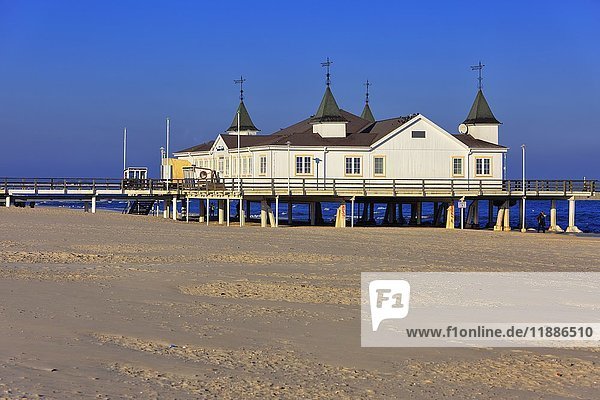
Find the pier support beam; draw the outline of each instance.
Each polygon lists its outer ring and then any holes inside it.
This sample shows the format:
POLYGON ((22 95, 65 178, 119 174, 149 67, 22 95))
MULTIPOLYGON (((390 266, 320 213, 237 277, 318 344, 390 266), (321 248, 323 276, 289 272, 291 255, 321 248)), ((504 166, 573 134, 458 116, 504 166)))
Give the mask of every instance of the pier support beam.
POLYGON ((455 229, 455 208, 454 201, 451 202, 447 204, 446 223, 446 229, 455 229))
POLYGON ((416 225, 419 226, 422 224, 422 202, 417 202, 416 205, 416 225))
POLYGON ((246 211, 243 205, 244 202, 243 199, 240 199, 239 202, 239 221, 240 227, 244 226, 245 224, 246 215, 246 211))
POLYGON ((561 227, 557 225, 557 217, 556 204, 556 200, 551 200, 550 219, 550 226, 548 230, 551 232, 564 232, 564 231, 561 227))
POLYGON ((344 202, 343 201, 337 209, 336 214, 336 218, 335 227, 338 228, 345 228, 346 226, 346 203, 344 202))
POLYGON ((275 227, 278 227, 279 225, 279 196, 276 196, 275 199, 275 227))
POLYGON ((9 195, 8 194, 5 198, 5 207, 9 208, 11 204, 11 199, 9 195))
POLYGON ((575 221, 575 199, 570 197, 569 202, 569 222, 568 226, 566 230, 567 233, 581 233, 581 230, 576 226, 575 221))
POLYGON ((309 213, 310 225, 313 226, 316 224, 316 203, 314 202, 310 202, 309 205, 309 213))
POLYGON ((169 206, 167 200, 162 200, 163 204, 163 218, 165 219, 169 218, 169 206))
POLYGON ((519 218, 520 230, 521 232, 525 232, 527 231, 526 220, 526 200, 527 199, 523 198, 519 201, 519 218))
POLYGON ((200 223, 204 223, 205 221, 205 215, 206 213, 205 208, 205 204, 203 200, 201 198, 199 201, 199 221, 200 223))
POLYGON ((172 199, 172 218, 173 220, 177 220, 177 197, 174 196, 172 199))
POLYGON ((505 203, 503 231, 509 231, 511 230, 510 221, 510 203, 511 202, 507 201, 505 203))
POLYGON ((400 202, 398 204, 398 221, 400 225, 405 225, 406 223, 406 222, 403 215, 403 204, 404 203, 400 202))
MULTIPOLYGON (((354 223, 355 207, 355 199, 353 196, 351 199, 351 211, 350 226, 353 227, 354 227, 354 223)), ((337 219, 336 220, 337 222, 337 219)))
POLYGON ((218 223, 219 225, 223 225, 225 221, 225 200, 218 200, 218 223))
POLYGON ((207 226, 209 225, 210 221, 210 200, 208 197, 206 200, 206 222, 207 226))
POLYGON ((226 200, 226 225, 229 226, 230 226, 230 200, 228 197, 226 200))
POLYGON ((496 223, 494 226, 494 231, 502 231, 503 229, 504 214, 505 210, 505 204, 507 203, 503 203, 503 205, 499 207, 498 208, 496 223))
POLYGON ((293 204, 291 200, 292 199, 289 199, 287 205, 287 217, 288 225, 291 226, 293 221, 293 204))
POLYGON ((91 213, 95 214, 96 212, 96 196, 92 196, 91 201, 91 213))
POLYGON ((486 226, 486 228, 490 228, 494 227, 494 222, 493 224, 494 218, 493 219, 494 213, 494 207, 492 199, 488 200, 488 218, 486 226))
POLYGON ((261 227, 266 227, 267 225, 267 216, 268 208, 269 208, 266 200, 261 200, 260 207, 261 205, 260 213, 261 227))

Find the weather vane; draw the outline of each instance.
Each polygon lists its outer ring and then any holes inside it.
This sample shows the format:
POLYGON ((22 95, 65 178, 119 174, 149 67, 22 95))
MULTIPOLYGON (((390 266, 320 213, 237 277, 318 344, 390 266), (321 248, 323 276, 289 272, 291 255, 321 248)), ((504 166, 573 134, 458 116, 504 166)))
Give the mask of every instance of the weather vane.
POLYGON ((369 86, 373 85, 369 82, 369 80, 367 79, 365 84, 364 84, 366 87, 366 104, 370 103, 369 102, 369 86))
POLYGON ((330 85, 330 67, 332 63, 334 62, 330 61, 329 57, 327 57, 326 62, 322 62, 321 65, 322 67, 326 67, 326 84, 328 88, 330 85))
POLYGON ((478 89, 481 90, 482 88, 482 82, 483 78, 482 77, 482 71, 484 66, 485 68, 485 65, 480 62, 482 61, 479 61, 478 65, 472 66, 471 65, 471 70, 475 71, 476 69, 478 72, 478 89))
POLYGON ((243 83, 247 80, 242 77, 244 76, 240 76, 240 79, 238 79, 234 80, 234 83, 240 85, 240 101, 243 101, 244 96, 243 95, 244 90, 243 89, 243 83))

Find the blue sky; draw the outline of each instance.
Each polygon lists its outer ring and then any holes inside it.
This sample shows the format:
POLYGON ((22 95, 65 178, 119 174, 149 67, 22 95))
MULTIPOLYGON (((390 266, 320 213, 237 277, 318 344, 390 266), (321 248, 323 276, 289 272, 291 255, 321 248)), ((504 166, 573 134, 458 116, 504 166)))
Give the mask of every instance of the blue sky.
POLYGON ((154 175, 158 174, 159 149, 164 143, 164 118, 171 116, 172 149, 181 149, 213 138, 228 127, 238 103, 238 89, 232 81, 243 74, 246 79, 246 104, 255 123, 265 135, 314 114, 324 90, 324 72, 319 63, 329 56, 332 60, 332 88, 340 107, 359 114, 364 100, 364 80, 371 80, 371 106, 378 120, 419 111, 452 133, 467 114, 476 93, 476 74, 468 68, 480 60, 484 63, 484 92, 501 125, 500 142, 510 147, 508 176, 520 177, 520 144, 528 144, 528 175, 532 178, 600 178, 598 158, 600 154, 600 44, 600 2, 592 1, 554 2, 550 1, 504 2, 303 1, 204 2, 194 1, 0 1, 0 134, 2 138, 1 176, 120 176, 122 163, 122 127, 127 126, 129 134, 129 165, 149 166, 154 175))

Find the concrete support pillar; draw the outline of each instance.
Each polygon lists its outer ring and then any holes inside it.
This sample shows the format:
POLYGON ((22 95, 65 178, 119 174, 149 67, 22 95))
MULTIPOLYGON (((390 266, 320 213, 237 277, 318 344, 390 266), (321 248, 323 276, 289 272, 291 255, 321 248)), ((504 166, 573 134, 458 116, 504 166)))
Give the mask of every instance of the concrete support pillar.
MULTIPOLYGON (((350 226, 353 227, 354 227, 355 208, 355 199, 353 196, 351 199, 351 211, 350 226)), ((337 222, 337 217, 336 220, 337 222)))
POLYGON ((287 217, 288 225, 291 226, 293 221, 293 204, 291 200, 288 200, 287 213, 287 217))
POLYGON ((455 206, 453 201, 449 203, 448 203, 447 207, 446 220, 446 229, 455 229, 455 206))
POLYGON ((503 227, 503 231, 509 231, 511 230, 510 221, 510 205, 509 201, 506 201, 505 204, 504 216, 503 227))
POLYGON ((169 218, 169 205, 167 201, 168 200, 162 200, 163 204, 163 218, 165 219, 169 218))
POLYGON ((172 199, 172 218, 173 220, 177 220, 177 199, 178 198, 174 197, 172 199))
POLYGON ((208 197, 206 200, 206 222, 207 226, 209 225, 210 221, 210 200, 208 197))
POLYGON ((240 199, 239 204, 239 221, 240 227, 245 225, 246 215, 246 211, 244 207, 244 203, 243 199, 240 199))
POLYGON ((503 229, 504 215, 505 209, 504 205, 506 203, 503 203, 503 205, 498 208, 496 223, 494 226, 494 231, 502 231, 503 229))
POLYGON ((226 225, 229 226, 230 226, 230 200, 231 199, 227 198, 226 203, 226 225))
POLYGON ((344 201, 343 203, 341 203, 337 210, 336 215, 336 220, 335 227, 338 228, 345 228, 346 226, 346 205, 344 201))
POLYGON ((96 196, 92 196, 91 201, 91 213, 95 214, 96 212, 96 196))
POLYGON ((522 198, 519 202, 519 228, 521 232, 525 233, 527 229, 526 210, 526 199, 522 198))
POLYGON ((268 205, 266 200, 261 200, 260 206, 261 205, 260 211, 260 215, 261 227, 266 227, 267 225, 267 219, 268 205))
POLYGON ((200 199, 199 206, 199 221, 200 223, 204 223, 205 221, 206 210, 204 209, 206 208, 203 199, 200 199))
POLYGON ((550 219, 550 224, 549 231, 554 232, 563 232, 563 229, 559 226, 557 224, 556 200, 551 200, 550 219))
POLYGON ((223 225, 225 222, 225 200, 218 200, 218 223, 219 225, 223 225))
POLYGON ((275 199, 275 227, 278 227, 279 225, 279 196, 276 196, 275 199))
POLYGON ((11 204, 11 199, 9 195, 7 195, 5 199, 5 207, 9 208, 11 204))
POLYGON ((567 233, 581 233, 581 230, 576 226, 575 221, 575 199, 570 197, 569 202, 569 214, 568 219, 569 221, 568 226, 566 230, 567 233))
POLYGON ((479 202, 478 200, 474 200, 472 203, 473 208, 472 227, 475 228, 479 228, 479 202))
POLYGON ((374 215, 375 203, 373 202, 369 202, 369 223, 375 224, 375 219, 374 215))
POLYGON ((416 205, 416 223, 418 226, 421 225, 422 221, 422 202, 417 202, 416 205))
POLYGON ((316 224, 316 206, 315 202, 310 202, 309 205, 309 211, 310 225, 313 226, 316 224))

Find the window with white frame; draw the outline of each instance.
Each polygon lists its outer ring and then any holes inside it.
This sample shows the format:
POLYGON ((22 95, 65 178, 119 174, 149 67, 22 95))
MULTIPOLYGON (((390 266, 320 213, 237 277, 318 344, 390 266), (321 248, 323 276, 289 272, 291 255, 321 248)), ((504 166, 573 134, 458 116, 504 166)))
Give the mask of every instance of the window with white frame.
POLYGON ((225 160, 225 176, 229 176, 230 166, 230 160, 231 159, 227 158, 225 160))
POLYGON ((452 175, 455 176, 464 176, 463 163, 463 158, 461 157, 453 157, 452 160, 452 175))
POLYGON ((484 176, 491 175, 491 159, 489 158, 477 158, 476 161, 476 175, 480 175, 484 176))
POLYGON ((224 170, 224 157, 219 157, 218 162, 218 171, 220 175, 223 174, 224 170))
POLYGON ((296 174, 299 175, 308 175, 312 173, 311 167, 312 165, 312 157, 310 156, 296 156, 296 174))
POLYGON ((242 175, 247 175, 248 173, 248 158, 246 157, 242 157, 242 175))
POLYGON ((383 156, 375 156, 373 160, 374 161, 373 170, 374 175, 378 176, 382 176, 385 175, 385 157, 383 156))
POLYGON ((345 157, 345 174, 348 175, 361 175, 361 157, 356 157, 348 156, 350 157, 345 157))
POLYGON ((253 176, 254 174, 254 160, 252 157, 248 157, 248 174, 249 176, 253 176))
POLYGON ((259 159, 259 174, 262 175, 266 175, 267 171, 267 157, 265 156, 260 156, 259 159))

